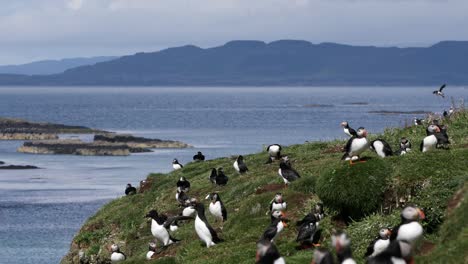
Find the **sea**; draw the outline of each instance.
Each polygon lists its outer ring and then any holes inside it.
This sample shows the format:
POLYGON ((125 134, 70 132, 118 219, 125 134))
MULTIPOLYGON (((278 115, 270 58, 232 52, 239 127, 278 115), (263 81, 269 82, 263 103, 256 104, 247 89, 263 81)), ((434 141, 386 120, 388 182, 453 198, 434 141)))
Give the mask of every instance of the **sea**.
MULTIPOLYGON (((45 264, 59 263, 68 250, 73 237, 87 218, 95 214, 100 207, 111 200, 122 196, 127 182, 136 185, 150 173, 172 171, 171 161, 176 158, 183 164, 188 163, 197 151, 201 151, 209 159, 226 156, 262 152, 268 144, 287 145, 346 138, 339 123, 346 120, 354 129, 363 126, 371 133, 380 133, 387 127, 410 125, 415 117, 425 117, 420 112, 432 112, 441 113, 452 105, 468 100, 468 87, 446 87, 444 99, 431 93, 439 87, 143 87, 0 87, 0 116, 25 119, 36 122, 47 122, 86 126, 94 128, 152 138, 178 140, 191 144, 195 148, 183 149, 158 149, 150 153, 135 154, 124 157, 99 157, 68 155, 43 155, 23 154, 15 151, 23 141, 0 141, 0 160, 8 164, 39 166, 38 170, 0 170, 0 263, 45 264)), ((61 135, 62 139, 79 137, 90 141, 91 135, 61 135)))

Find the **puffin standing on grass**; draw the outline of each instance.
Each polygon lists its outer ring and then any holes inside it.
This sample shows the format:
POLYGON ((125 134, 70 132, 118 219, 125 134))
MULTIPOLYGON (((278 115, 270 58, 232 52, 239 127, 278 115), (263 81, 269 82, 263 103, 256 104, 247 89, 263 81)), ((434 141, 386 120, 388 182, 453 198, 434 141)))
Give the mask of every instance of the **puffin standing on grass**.
POLYGON ((270 213, 272 213, 274 211, 281 211, 286 210, 287 204, 283 199, 283 197, 281 193, 277 193, 270 203, 270 213))
POLYGON ((301 248, 307 248, 313 246, 315 247, 320 246, 319 242, 321 234, 321 230, 319 228, 319 222, 324 218, 323 203, 317 203, 312 209, 310 213, 306 215, 303 219, 297 222, 296 225, 298 228, 298 235, 296 241, 301 243, 301 248))
POLYGON ((119 246, 117 244, 113 244, 111 247, 111 249, 112 253, 110 258, 112 263, 117 263, 125 260, 126 258, 125 254, 123 254, 120 250, 119 246))
POLYGON ((137 193, 137 191, 135 187, 134 187, 129 183, 128 183, 125 190, 125 194, 128 196, 129 195, 133 195, 137 193))
POLYGON ((280 254, 278 250, 274 244, 269 240, 265 239, 260 239, 257 243, 256 260, 255 264, 285 264, 285 260, 284 259, 280 254))
POLYGON ((168 218, 166 215, 160 214, 155 210, 152 210, 145 216, 151 218, 151 232, 153 236, 165 246, 167 246, 176 242, 181 241, 172 237, 171 237, 168 230, 174 229, 174 225, 176 224, 178 220, 186 220, 193 219, 192 217, 178 216, 168 218))
POLYGON ((204 203, 197 203, 195 206, 197 213, 197 215, 195 221, 195 230, 200 239, 201 240, 205 243, 207 248, 213 246, 217 243, 222 241, 218 236, 216 232, 211 226, 208 222, 205 215, 205 208, 203 204, 204 203))
POLYGON ((201 153, 203 152, 198 151, 196 155, 193 156, 193 160, 196 161, 203 161, 205 160, 205 156, 201 153))
MULTIPOLYGON (((364 127, 360 127, 357 131, 357 137, 353 137, 349 139, 345 147, 345 153, 342 158, 342 160, 349 160, 351 165, 356 164, 353 162, 360 159, 360 154, 365 151, 368 147, 369 143, 366 137, 367 137, 367 132, 365 128, 364 127)), ((366 162, 364 161, 359 161, 362 162, 366 162)))
POLYGON ((442 91, 446 86, 446 84, 444 84, 438 89, 440 90, 437 90, 433 91, 433 95, 434 94, 437 96, 442 96, 440 97, 445 98, 445 96, 443 92, 442 91))
POLYGON ((212 184, 216 184, 217 172, 216 168, 212 168, 209 178, 209 179, 212 184))
POLYGON ((272 163, 273 160, 279 160, 281 157, 281 152, 282 148, 281 145, 277 144, 272 144, 267 147, 267 151, 269 154, 269 158, 267 162, 265 163, 272 163))
POLYGON ((179 204, 179 206, 183 206, 183 207, 190 202, 190 197, 183 191, 181 187, 177 187, 176 195, 175 197, 179 204))
POLYGON ((278 171, 279 176, 281 176, 286 186, 287 187, 289 183, 296 180, 300 178, 300 176, 298 172, 292 168, 292 167, 287 157, 285 159, 284 157, 280 163, 280 167, 278 171))
POLYGON ((342 128, 343 126, 344 133, 350 137, 356 137, 357 135, 356 131, 352 128, 349 125, 347 121, 345 121, 341 123, 342 128))
POLYGON ((388 156, 392 156, 393 154, 393 152, 390 146, 385 140, 381 139, 378 139, 371 141, 370 146, 371 150, 372 150, 377 153, 378 156, 382 158, 384 158, 388 156))
POLYGON ((390 240, 400 240, 405 241, 413 245, 422 237, 423 233, 423 228, 419 221, 425 219, 425 215, 423 211, 419 208, 411 205, 404 208, 401 213, 401 223, 396 227, 391 232, 390 240))
POLYGON ((284 218, 284 213, 280 211, 273 211, 272 214, 272 219, 271 223, 264 232, 261 238, 262 239, 266 239, 272 242, 273 242, 276 237, 280 234, 287 225, 284 218))
POLYGON ((400 148, 399 153, 400 155, 404 155, 411 151, 411 147, 412 147, 411 143, 406 137, 402 137, 400 140, 400 148))
POLYGON ((365 257, 373 257, 381 253, 387 249, 390 243, 390 237, 392 233, 390 229, 388 228, 384 228, 379 231, 379 236, 370 243, 365 254, 365 257))
POLYGON ((218 168, 217 174, 215 180, 216 185, 221 186, 225 186, 228 182, 229 178, 224 174, 224 172, 223 168, 218 168))
POLYGON ((180 187, 183 192, 188 192, 190 188, 190 182, 184 177, 182 175, 176 184, 177 188, 179 188, 180 187))
POLYGON ((156 247, 157 247, 156 243, 152 242, 149 243, 149 248, 147 253, 146 255, 146 259, 149 260, 153 259, 156 254, 156 247))
POLYGON ((172 163, 173 168, 174 170, 178 170, 183 168, 183 165, 179 163, 180 162, 176 159, 174 159, 172 163))
POLYGON ((248 170, 248 169, 245 163, 244 164, 244 159, 242 155, 239 155, 236 160, 233 164, 233 166, 238 173, 243 174, 247 172, 248 170))
POLYGON ((227 211, 218 193, 211 193, 205 198, 211 200, 209 207, 209 210, 212 215, 217 219, 215 220, 221 220, 221 222, 225 222, 227 219, 227 211))
POLYGON ((421 152, 426 152, 432 149, 436 148, 436 147, 438 143, 438 139, 435 134, 438 133, 440 133, 440 129, 438 126, 434 125, 430 125, 427 129, 427 134, 429 135, 425 137, 422 141, 420 145, 420 148, 421 152))
POLYGON ((368 258, 366 264, 403 264, 414 263, 411 255, 412 253, 412 246, 408 242, 404 241, 395 240, 390 242, 389 246, 381 253, 375 256, 368 258))

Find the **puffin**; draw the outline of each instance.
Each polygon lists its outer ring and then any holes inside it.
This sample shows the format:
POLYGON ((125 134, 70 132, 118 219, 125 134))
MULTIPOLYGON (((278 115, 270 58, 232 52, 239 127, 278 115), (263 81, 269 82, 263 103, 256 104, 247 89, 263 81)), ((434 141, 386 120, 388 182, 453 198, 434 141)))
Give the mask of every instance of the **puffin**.
POLYGON ((110 258, 112 263, 116 263, 124 261, 126 259, 126 255, 120 251, 120 249, 118 245, 117 244, 113 244, 111 247, 111 249, 112 253, 110 258))
POLYGON ((438 133, 440 133, 440 129, 438 126, 434 125, 430 125, 426 130, 428 135, 423 139, 420 145, 420 148, 421 152, 426 152, 432 149, 437 147, 438 141, 438 139, 436 135, 438 133))
POLYGON ((319 222, 324 218, 323 203, 317 203, 310 213, 306 215, 303 219, 297 222, 296 225, 298 228, 298 235, 296 241, 301 243, 301 248, 306 248, 311 246, 315 246, 315 247, 319 246, 319 243, 321 232, 319 228, 319 222))
POLYGON ((154 258, 156 255, 156 247, 157 247, 156 243, 152 242, 149 243, 149 248, 147 253, 146 255, 146 259, 149 260, 154 259, 154 258))
POLYGON ((277 144, 272 144, 267 147, 267 151, 269 154, 269 158, 267 162, 267 163, 271 163, 274 159, 279 160, 281 157, 281 152, 282 148, 281 145, 277 144))
POLYGON ((271 220, 272 219, 271 223, 267 228, 262 235, 261 239, 266 239, 272 242, 273 242, 276 237, 282 232, 285 227, 287 227, 286 220, 284 217, 284 213, 280 211, 273 211, 271 220))
POLYGON ((400 147, 399 154, 402 155, 406 154, 411 151, 411 147, 412 147, 411 143, 406 137, 402 137, 400 140, 400 147))
POLYGON ((225 186, 228 182, 229 179, 228 178, 224 173, 224 171, 222 167, 218 168, 217 173, 215 180, 216 185, 221 186, 225 186))
POLYGON ((180 162, 176 159, 174 159, 172 163, 173 168, 174 170, 178 170, 183 168, 183 165, 179 163, 180 162))
POLYGON ((408 242, 404 241, 395 240, 390 242, 389 246, 381 253, 375 256, 368 258, 366 263, 369 264, 401 264, 414 263, 411 255, 412 251, 412 246, 408 242))
POLYGON ((300 176, 298 172, 292 168, 292 167, 287 157, 285 159, 284 157, 280 163, 280 167, 278 171, 279 176, 283 178, 284 183, 286 186, 287 187, 289 183, 294 181, 300 178, 300 176))
POLYGON ((314 251, 313 255, 313 259, 311 264, 334 264, 334 261, 333 256, 331 253, 331 252, 326 249, 320 248, 316 248, 314 251))
POLYGON ((379 236, 372 241, 369 245, 365 254, 365 257, 373 257, 381 253, 386 250, 390 243, 390 237, 392 233, 390 229, 388 228, 382 228, 379 232, 379 236))
POLYGON ((352 254, 350 246, 351 242, 349 236, 345 233, 341 231, 337 231, 339 232, 334 232, 332 235, 332 245, 335 249, 339 263, 344 264, 356 264, 356 261, 352 258, 352 254))
POLYGON ((205 156, 201 153, 203 152, 198 151, 196 155, 193 156, 193 161, 203 161, 205 160, 205 156))
POLYGON ((176 197, 175 195, 175 197, 179 204, 179 206, 183 206, 182 207, 186 206, 186 204, 188 204, 190 200, 190 197, 183 191, 181 187, 177 187, 176 197))
POLYGON ((377 153, 378 156, 382 158, 384 158, 388 156, 392 156, 393 154, 393 152, 390 146, 385 140, 381 139, 377 139, 370 142, 370 149, 377 153))
POLYGON ((177 183, 176 184, 176 185, 179 189, 179 186, 184 193, 185 191, 185 193, 189 191, 190 187, 191 186, 189 181, 188 180, 187 181, 185 177, 181 176, 177 183))
POLYGON ((277 193, 270 203, 270 213, 274 211, 281 211, 286 210, 287 204, 283 199, 283 197, 281 193, 277 193))
POLYGON ((296 226, 300 226, 303 224, 313 221, 319 221, 323 219, 324 217, 323 203, 318 203, 310 210, 312 211, 308 214, 301 220, 296 223, 296 226))
POLYGON ((413 205, 409 205, 402 210, 401 215, 401 223, 396 227, 392 231, 390 238, 390 240, 402 240, 407 242, 412 245, 416 243, 423 235, 423 228, 419 221, 425 219, 425 215, 423 211, 419 208, 413 205))
POLYGON ((260 239, 257 243, 256 260, 255 264, 285 264, 285 262, 284 258, 280 255, 278 250, 274 244, 270 240, 264 239, 260 239))
POLYGON ((153 236, 165 246, 178 242, 179 240, 174 238, 170 235, 168 230, 174 229, 174 226, 178 220, 185 220, 194 219, 191 217, 180 216, 170 217, 165 216, 167 215, 159 214, 156 210, 152 210, 145 216, 151 218, 151 232, 153 236))
POLYGON ((357 134, 355 130, 349 126, 348 122, 346 121, 345 121, 341 123, 342 128, 343 126, 344 133, 350 137, 357 137, 357 134))
POLYGON ((438 89, 440 90, 437 90, 433 91, 433 94, 437 96, 442 96, 440 97, 445 98, 445 96, 443 92, 442 91, 446 86, 446 84, 444 84, 438 89))
POLYGON ((245 163, 244 164, 244 159, 242 155, 239 155, 236 160, 233 164, 233 166, 238 173, 243 174, 247 172, 248 170, 248 169, 245 163))
MULTIPOLYGON (((351 165, 355 164, 353 162, 360 159, 360 154, 365 151, 368 147, 369 143, 366 137, 367 137, 367 132, 365 128, 364 127, 360 127, 357 131, 357 137, 353 137, 349 139, 345 147, 345 153, 342 158, 342 160, 349 160, 351 165)), ((363 162, 365 161, 360 161, 363 162)))
POLYGON ((209 178, 209 179, 212 184, 216 184, 217 172, 216 168, 212 168, 209 178))
POLYGON ((182 210, 181 214, 182 216, 186 216, 188 217, 193 216, 196 212, 195 206, 197 202, 197 199, 195 198, 191 198, 186 205, 186 207, 182 210))
POLYGON ((222 239, 219 238, 216 232, 211 226, 208 222, 205 215, 205 208, 203 204, 204 203, 197 203, 195 206, 197 213, 195 221, 195 230, 200 239, 201 240, 205 243, 207 248, 208 248, 217 244, 215 243, 222 242, 222 239))
POLYGON ((413 123, 414 121, 414 124, 415 126, 422 125, 423 119, 419 119, 415 117, 413 123))
POLYGON ((440 133, 435 133, 434 135, 436 136, 437 140, 437 148, 447 148, 450 143, 448 134, 447 133, 447 128, 445 125, 441 125, 440 127, 439 125, 440 133))
POLYGON ((211 193, 205 198, 211 200, 209 207, 209 212, 217 219, 215 220, 220 220, 224 223, 227 219, 227 211, 218 193, 211 193))
POLYGON ((125 193, 128 197, 128 195, 133 195, 137 193, 137 191, 135 187, 133 187, 129 182, 126 186, 125 193))
POLYGON ((451 106, 448 112, 448 116, 450 117, 455 111, 455 108, 452 106, 451 106))

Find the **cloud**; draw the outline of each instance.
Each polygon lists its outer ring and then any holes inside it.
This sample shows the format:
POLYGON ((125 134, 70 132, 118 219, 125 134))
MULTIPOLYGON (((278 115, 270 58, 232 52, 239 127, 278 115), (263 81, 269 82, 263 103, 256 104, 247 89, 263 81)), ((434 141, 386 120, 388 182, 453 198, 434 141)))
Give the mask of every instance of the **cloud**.
POLYGON ((218 45, 233 39, 257 39, 267 41, 279 39, 303 39, 315 42, 337 42, 355 44, 384 45, 427 45, 445 39, 468 39, 468 17, 465 12, 468 8, 468 1, 464 0, 253 0, 53 0, 16 0, 0 2, 0 63, 14 60, 12 54, 17 54, 18 61, 25 60, 29 57, 51 58, 81 55, 94 55, 123 54, 139 51, 149 51, 171 46, 194 44, 204 47, 218 45))

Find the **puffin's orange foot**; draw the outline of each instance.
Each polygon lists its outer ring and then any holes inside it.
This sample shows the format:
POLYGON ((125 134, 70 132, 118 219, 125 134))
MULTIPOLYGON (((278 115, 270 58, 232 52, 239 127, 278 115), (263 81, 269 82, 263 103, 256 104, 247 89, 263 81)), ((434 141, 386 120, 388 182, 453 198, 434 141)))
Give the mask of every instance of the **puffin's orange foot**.
POLYGON ((317 244, 313 243, 315 244, 311 244, 315 247, 320 247, 322 245, 318 243, 317 244))

